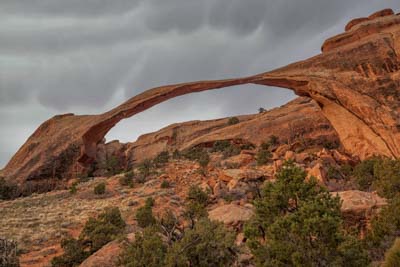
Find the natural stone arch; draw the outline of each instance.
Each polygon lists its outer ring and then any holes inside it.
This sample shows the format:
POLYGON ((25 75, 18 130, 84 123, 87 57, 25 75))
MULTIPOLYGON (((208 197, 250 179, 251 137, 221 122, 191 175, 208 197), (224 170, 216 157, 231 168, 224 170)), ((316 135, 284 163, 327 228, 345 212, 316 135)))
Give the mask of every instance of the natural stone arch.
POLYGON ((136 96, 119 106, 103 114, 97 115, 79 115, 67 114, 54 117, 42 124, 14 156, 0 174, 21 182, 32 179, 48 178, 59 174, 66 175, 70 173, 72 168, 78 166, 78 162, 84 165, 93 162, 97 144, 102 141, 107 132, 121 120, 132 116, 159 103, 181 95, 249 83, 287 88, 302 96, 307 96, 315 100, 321 107, 323 113, 335 128, 344 147, 348 152, 363 159, 375 154, 391 157, 400 158, 400 121, 398 117, 400 92, 400 16, 383 12, 381 16, 376 16, 359 22, 342 34, 327 40, 324 45, 323 53, 307 60, 295 63, 279 69, 253 76, 243 78, 213 81, 205 81, 165 86, 149 90, 136 96))

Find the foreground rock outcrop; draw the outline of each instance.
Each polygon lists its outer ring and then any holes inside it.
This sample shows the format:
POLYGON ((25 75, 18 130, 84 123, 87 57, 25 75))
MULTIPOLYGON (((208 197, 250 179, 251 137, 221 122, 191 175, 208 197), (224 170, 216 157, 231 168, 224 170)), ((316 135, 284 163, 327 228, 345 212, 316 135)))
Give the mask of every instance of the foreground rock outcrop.
POLYGON ((36 181, 52 178, 60 178, 81 173, 96 160, 98 148, 107 132, 121 120, 132 116, 159 103, 181 95, 249 83, 287 88, 293 90, 297 95, 311 97, 319 106, 323 114, 335 129, 345 149, 351 154, 363 159, 373 155, 379 155, 400 158, 400 122, 398 117, 399 107, 400 63, 400 16, 391 11, 386 10, 374 14, 367 18, 353 21, 346 27, 347 31, 326 41, 322 47, 322 54, 272 71, 244 78, 213 81, 205 81, 158 87, 141 93, 119 106, 105 113, 98 115, 79 115, 68 114, 56 116, 42 124, 13 157, 0 174, 8 179, 22 183, 32 180, 36 181))

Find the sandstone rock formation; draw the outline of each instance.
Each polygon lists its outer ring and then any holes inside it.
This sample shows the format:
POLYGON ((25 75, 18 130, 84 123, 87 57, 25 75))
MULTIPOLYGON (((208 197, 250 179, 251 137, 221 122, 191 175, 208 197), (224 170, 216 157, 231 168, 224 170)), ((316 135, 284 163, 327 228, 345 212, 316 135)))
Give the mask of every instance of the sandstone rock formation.
POLYGON ((307 60, 295 63, 279 69, 249 77, 215 81, 205 81, 158 87, 139 94, 121 105, 105 113, 98 115, 78 115, 68 114, 56 116, 42 124, 13 157, 0 174, 8 179, 21 182, 46 178, 60 178, 68 174, 81 172, 81 168, 96 161, 97 147, 102 141, 107 132, 121 120, 132 116, 159 103, 181 95, 249 83, 287 88, 293 90, 297 95, 310 97, 317 102, 323 113, 336 130, 345 149, 350 153, 363 159, 374 154, 400 158, 400 121, 398 117, 399 107, 400 57, 400 16, 388 9, 376 13, 367 18, 354 21, 348 26, 346 32, 327 40, 322 47, 323 53, 307 60))

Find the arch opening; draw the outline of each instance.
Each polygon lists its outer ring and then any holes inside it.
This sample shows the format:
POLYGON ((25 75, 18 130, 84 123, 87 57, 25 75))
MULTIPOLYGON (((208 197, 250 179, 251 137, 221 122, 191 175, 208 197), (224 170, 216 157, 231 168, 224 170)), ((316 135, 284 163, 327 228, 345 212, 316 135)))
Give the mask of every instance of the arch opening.
POLYGON ((172 124, 198 120, 214 120, 224 118, 258 113, 259 108, 269 109, 278 107, 288 102, 296 97, 292 90, 255 84, 246 84, 198 93, 193 93, 173 98, 135 115, 116 124, 105 136, 106 143, 117 140, 123 143, 133 142, 140 136, 144 134, 155 132, 172 124))

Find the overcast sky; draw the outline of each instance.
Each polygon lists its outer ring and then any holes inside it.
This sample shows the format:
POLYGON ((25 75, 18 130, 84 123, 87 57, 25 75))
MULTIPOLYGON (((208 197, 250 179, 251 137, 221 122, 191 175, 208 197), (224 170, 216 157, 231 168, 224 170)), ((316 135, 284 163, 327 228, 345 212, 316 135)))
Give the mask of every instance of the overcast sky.
MULTIPOLYGON (((260 73, 319 53, 323 40, 342 31, 347 21, 353 17, 366 16, 375 11, 389 7, 400 11, 400 0, 187 0, 0 0, 0 168, 6 164, 10 158, 32 133, 44 120, 61 113, 90 114, 101 113, 145 90, 160 85, 206 79, 218 79, 260 73)), ((156 130, 172 123, 198 119, 209 119, 256 112, 259 107, 269 108, 278 106, 294 98, 293 94, 286 90, 257 86, 242 86, 182 96, 159 105, 119 124, 107 136, 108 140, 134 141, 138 135, 156 130)))

